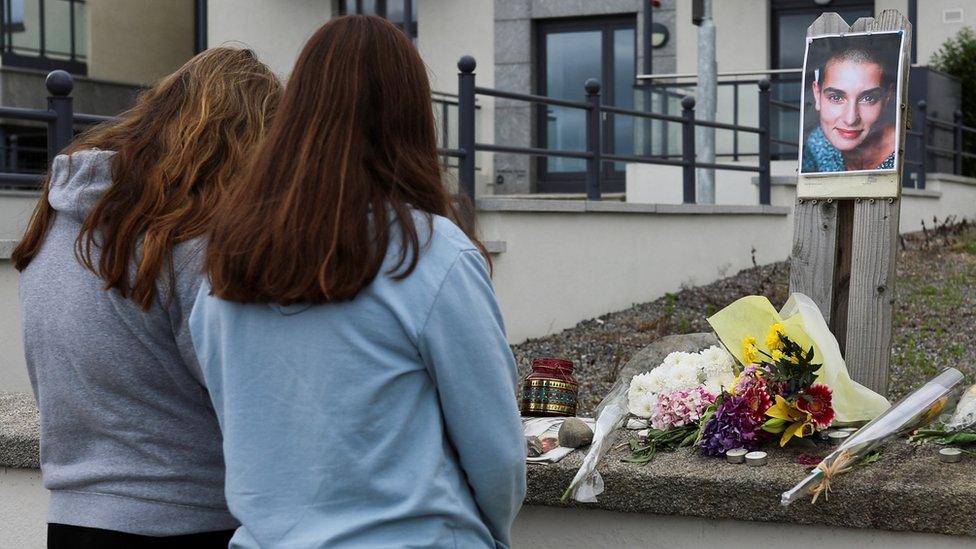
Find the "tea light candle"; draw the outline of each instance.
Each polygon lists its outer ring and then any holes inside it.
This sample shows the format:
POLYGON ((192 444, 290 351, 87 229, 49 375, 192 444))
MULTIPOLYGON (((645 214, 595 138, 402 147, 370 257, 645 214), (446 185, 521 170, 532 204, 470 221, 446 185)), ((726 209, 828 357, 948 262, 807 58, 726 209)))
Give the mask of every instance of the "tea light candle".
POLYGON ((958 448, 951 447, 947 447, 939 450, 939 457, 941 462, 946 463, 956 463, 962 461, 962 451, 958 448))
POLYGON ((735 464, 740 464, 745 462, 745 458, 748 453, 747 449, 741 448, 729 450, 726 453, 727 462, 735 464))
POLYGON ((828 438, 832 444, 840 444, 844 442, 851 434, 850 432, 842 431, 841 430, 828 433, 828 438))
POLYGON ((767 453, 760 451, 753 451, 745 454, 745 460, 748 465, 753 466, 763 466, 767 464, 768 460, 767 453))

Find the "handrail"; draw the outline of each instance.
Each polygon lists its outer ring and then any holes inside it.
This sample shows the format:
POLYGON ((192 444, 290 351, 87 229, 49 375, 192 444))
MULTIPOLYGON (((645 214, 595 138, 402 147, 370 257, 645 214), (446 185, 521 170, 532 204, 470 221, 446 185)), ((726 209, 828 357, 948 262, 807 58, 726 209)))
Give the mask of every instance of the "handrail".
POLYGON ((57 120, 57 114, 53 111, 49 110, 31 109, 12 107, 0 107, 0 118, 7 118, 36 121, 51 122, 57 120))
MULTIPOLYGON (((728 71, 715 73, 717 77, 738 76, 771 75, 780 74, 801 74, 803 69, 760 69, 758 70, 728 71)), ((697 78, 698 73, 666 73, 662 74, 640 74, 635 77, 639 80, 649 80, 671 78, 689 78, 693 77, 697 78)))
POLYGON ((601 105, 599 110, 606 112, 657 120, 680 123, 683 122, 683 118, 679 116, 661 114, 643 111, 639 111, 606 105, 601 105))
POLYGON ((785 109, 792 110, 798 112, 802 111, 800 105, 780 101, 771 99, 769 100, 770 105, 785 109))
POLYGON ((593 152, 577 151, 570 151, 529 147, 519 147, 482 143, 475 143, 475 149, 492 152, 519 154, 525 154, 535 156, 551 156, 571 158, 588 159, 594 156, 593 152))
POLYGON ((588 103, 575 101, 551 98, 544 96, 530 94, 526 94, 480 87, 475 86, 475 93, 478 94, 501 98, 532 102, 582 109, 589 109, 588 103))

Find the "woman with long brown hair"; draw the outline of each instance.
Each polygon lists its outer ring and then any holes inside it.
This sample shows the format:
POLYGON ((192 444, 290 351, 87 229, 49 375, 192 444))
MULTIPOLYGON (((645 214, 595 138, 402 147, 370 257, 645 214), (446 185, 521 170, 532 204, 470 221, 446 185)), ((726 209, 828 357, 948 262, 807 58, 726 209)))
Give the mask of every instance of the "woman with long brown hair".
POLYGON ((273 73, 248 50, 217 48, 201 53, 141 95, 131 111, 80 136, 54 160, 27 232, 12 255, 19 271, 26 359, 41 418, 41 466, 45 487, 50 490, 48 547, 90 547, 225 546, 237 523, 227 509, 223 491, 224 472, 219 427, 204 386, 186 325, 200 280, 203 244, 218 202, 239 181, 277 105, 282 87, 273 73))
POLYGON ((525 443, 515 400, 516 369, 490 282, 487 258, 476 238, 458 227, 458 213, 442 181, 426 68, 407 36, 389 22, 371 16, 349 16, 331 20, 310 38, 293 69, 278 113, 250 173, 218 210, 205 263, 210 285, 201 287, 190 321, 193 340, 224 436, 228 506, 243 524, 231 542, 236 547, 505 547, 525 490, 525 443))

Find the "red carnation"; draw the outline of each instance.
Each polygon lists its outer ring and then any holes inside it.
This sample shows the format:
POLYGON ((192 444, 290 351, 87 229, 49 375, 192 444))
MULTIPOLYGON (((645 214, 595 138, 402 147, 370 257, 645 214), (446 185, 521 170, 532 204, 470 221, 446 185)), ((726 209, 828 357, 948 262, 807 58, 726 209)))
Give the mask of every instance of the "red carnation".
POLYGON ((812 416, 814 422, 818 428, 826 428, 831 424, 835 416, 832 406, 832 391, 826 385, 820 384, 814 384, 802 391, 797 400, 796 405, 799 409, 809 412, 812 416))

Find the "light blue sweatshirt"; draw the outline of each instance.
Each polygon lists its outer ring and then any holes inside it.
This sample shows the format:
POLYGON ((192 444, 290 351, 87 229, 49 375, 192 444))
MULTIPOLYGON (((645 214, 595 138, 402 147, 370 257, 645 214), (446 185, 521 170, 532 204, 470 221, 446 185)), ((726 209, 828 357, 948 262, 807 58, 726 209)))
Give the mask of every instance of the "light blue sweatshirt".
POLYGON ((400 251, 394 234, 382 273, 351 301, 320 305, 239 304, 209 296, 206 284, 201 288, 189 322, 194 343, 222 430, 227 471, 226 494, 231 511, 242 523, 230 547, 310 548, 315 547, 508 547, 511 527, 525 494, 525 444, 515 398, 516 370, 484 260, 465 235, 449 221, 435 216, 430 235, 427 221, 416 215, 425 246, 414 273, 398 282, 386 273, 400 251))

